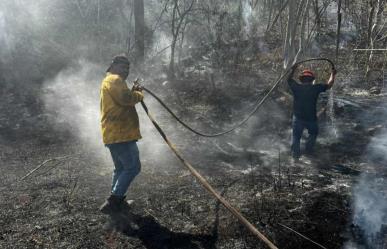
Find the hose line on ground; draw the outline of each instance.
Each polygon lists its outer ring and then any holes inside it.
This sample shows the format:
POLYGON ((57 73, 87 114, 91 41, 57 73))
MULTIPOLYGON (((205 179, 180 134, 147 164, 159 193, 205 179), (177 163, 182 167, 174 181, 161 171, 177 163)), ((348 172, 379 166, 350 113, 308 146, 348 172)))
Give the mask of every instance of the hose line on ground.
POLYGON ((201 132, 193 128, 188 124, 182 120, 153 92, 145 87, 142 86, 142 88, 159 102, 172 116, 174 118, 182 125, 190 131, 200 136, 205 137, 216 137, 224 135, 229 133, 233 131, 247 122, 257 111, 261 107, 282 81, 285 76, 289 73, 292 68, 297 66, 300 64, 311 61, 327 61, 333 69, 335 67, 333 61, 329 59, 325 58, 312 58, 310 59, 304 60, 296 62, 293 66, 288 69, 280 76, 269 90, 262 99, 258 100, 256 104, 244 119, 229 129, 218 133, 210 134, 201 132))
POLYGON ((224 198, 217 192, 199 172, 188 162, 176 148, 176 147, 169 139, 150 113, 144 101, 141 101, 141 105, 154 126, 158 131, 164 140, 177 157, 190 172, 201 184, 209 193, 213 196, 234 216, 251 232, 267 245, 271 249, 279 249, 274 244, 251 223, 235 208, 224 198))
MULTIPOLYGON (((169 139, 150 113, 144 101, 141 101, 141 105, 154 126, 177 157, 197 180, 198 180, 205 189, 213 196, 251 232, 263 242, 265 243, 265 245, 271 249, 278 249, 278 247, 272 242, 263 234, 251 223, 235 208, 213 188, 203 176, 188 162, 176 148, 176 147, 169 139)), ((144 88, 144 90, 151 94, 158 102, 180 123, 185 127, 196 134, 207 137, 213 137, 218 136, 229 133, 245 123, 260 107, 275 89, 287 73, 288 73, 289 69, 279 77, 279 78, 275 83, 270 89, 268 93, 260 100, 246 118, 241 122, 232 128, 226 131, 220 133, 214 134, 204 134, 195 130, 188 125, 175 115, 165 103, 159 98, 149 90, 144 88)), ((318 58, 316 59, 311 59, 296 63, 292 66, 294 67, 299 64, 307 61, 318 60, 326 60, 330 62, 333 68, 334 67, 333 62, 327 59, 323 58, 318 58)))

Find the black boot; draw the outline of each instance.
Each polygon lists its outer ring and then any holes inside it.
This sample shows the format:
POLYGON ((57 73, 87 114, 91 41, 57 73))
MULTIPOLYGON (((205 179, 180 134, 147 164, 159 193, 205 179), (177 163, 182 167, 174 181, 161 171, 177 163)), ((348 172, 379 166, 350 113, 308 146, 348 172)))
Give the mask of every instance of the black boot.
POLYGON ((124 195, 121 199, 120 205, 120 209, 123 211, 130 211, 132 208, 133 200, 128 200, 124 199, 127 197, 125 196, 124 195))
POLYGON ((112 214, 120 212, 123 197, 118 196, 114 195, 110 195, 110 197, 101 205, 99 209, 102 213, 107 214, 112 214))

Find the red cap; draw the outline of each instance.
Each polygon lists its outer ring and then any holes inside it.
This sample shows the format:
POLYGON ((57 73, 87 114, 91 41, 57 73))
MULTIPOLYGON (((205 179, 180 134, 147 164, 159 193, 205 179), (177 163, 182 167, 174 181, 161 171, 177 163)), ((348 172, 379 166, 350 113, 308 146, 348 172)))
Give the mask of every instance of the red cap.
POLYGON ((315 77, 314 73, 310 70, 303 70, 301 74, 300 73, 300 77, 311 77, 315 78, 315 77))

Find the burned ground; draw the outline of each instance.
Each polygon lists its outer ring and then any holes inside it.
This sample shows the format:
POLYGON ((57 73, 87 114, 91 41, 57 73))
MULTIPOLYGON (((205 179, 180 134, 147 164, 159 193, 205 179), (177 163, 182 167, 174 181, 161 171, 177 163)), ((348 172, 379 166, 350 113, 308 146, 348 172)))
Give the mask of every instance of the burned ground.
MULTIPOLYGON (((177 123, 149 94, 144 95, 146 104, 167 135, 189 162, 203 174, 219 193, 244 215, 259 230, 280 248, 387 249, 387 143, 386 66, 387 22, 386 1, 296 0, 289 1, 275 0, 204 1, 188 0, 78 0, 72 1, 50 0, 0 0, 0 248, 171 248, 224 249, 265 248, 264 244, 239 223, 223 206, 208 194, 175 157, 154 128, 139 104, 138 109, 143 138, 139 142, 142 171, 128 191, 128 199, 135 200, 131 211, 110 219, 97 210, 109 194, 113 165, 108 150, 102 145, 99 116, 99 87, 113 55, 126 54, 131 62, 128 84, 138 78, 144 78, 143 85, 157 94, 182 119, 203 133, 215 133, 229 129, 242 120, 271 88, 278 77, 298 61, 321 56, 333 60, 338 73, 332 93, 321 94, 318 107, 322 114, 319 118, 320 132, 315 158, 303 157, 300 163, 292 162, 289 151, 291 137, 292 101, 287 84, 283 82, 266 100, 263 106, 243 125, 221 137, 205 138, 194 135, 177 123)), ((327 61, 311 61, 297 65, 296 76, 303 68, 315 71, 317 84, 328 80, 333 68, 327 61)))
MULTIPOLYGON (((0 248, 164 248, 264 248, 263 244, 249 233, 228 211, 208 194, 171 154, 166 161, 142 153, 142 171, 129 190, 128 199, 134 199, 133 214, 111 219, 99 213, 98 208, 109 192, 110 177, 112 165, 108 154, 97 154, 69 132, 52 130, 44 115, 28 115, 32 113, 39 113, 39 105, 32 112, 30 102, 18 103, 19 98, 3 98, 1 119, 8 121, 1 126, 1 153, 2 173, 1 177, 0 248), (25 179, 19 180, 34 168, 47 160, 55 158, 25 179), (18 125, 11 125, 18 120, 25 120, 18 125), (8 106, 21 106, 13 111, 8 106)), ((166 114, 158 113, 162 125, 182 152, 215 188, 280 248, 321 248, 312 242, 296 234, 295 231, 328 248, 342 248, 346 242, 351 241, 368 246, 361 230, 353 220, 353 187, 363 174, 383 176, 387 174, 381 165, 370 166, 364 155, 371 138, 387 125, 377 112, 383 111, 379 104, 386 98, 368 95, 354 100, 352 96, 341 94, 336 97, 336 125, 340 133, 340 140, 331 136, 332 125, 328 117, 321 116, 321 132, 316 159, 305 158, 296 164, 291 162, 288 149, 290 134, 290 119, 277 114, 273 106, 288 110, 281 98, 273 97, 252 122, 223 138, 210 139, 198 138, 189 134, 180 126, 168 125, 170 121, 166 114), (364 119, 364 116, 381 118, 364 119)), ((172 87, 163 96, 169 104, 173 105, 178 114, 188 121, 208 121, 201 128, 214 129, 226 127, 244 114, 240 110, 248 102, 252 105, 254 97, 240 90, 211 93, 208 86, 198 87, 186 83, 185 87, 172 87), (189 92, 194 86, 202 97, 201 102, 197 101, 198 93, 189 92), (190 115, 207 109, 204 115, 190 115), (231 106, 224 103, 236 103, 231 106)), ((375 248, 385 248, 387 234, 375 235, 375 248)), ((12 96, 12 89, 7 89, 2 96, 12 96)))

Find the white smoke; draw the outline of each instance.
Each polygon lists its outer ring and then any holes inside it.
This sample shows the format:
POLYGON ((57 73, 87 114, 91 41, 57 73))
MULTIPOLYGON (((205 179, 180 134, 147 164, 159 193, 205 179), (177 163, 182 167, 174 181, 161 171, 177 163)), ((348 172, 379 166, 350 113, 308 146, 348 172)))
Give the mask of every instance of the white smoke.
POLYGON ((360 181, 358 185, 356 186, 355 191, 354 208, 355 212, 354 217, 354 223, 362 228, 367 237, 378 235, 376 234, 381 231, 382 225, 387 224, 387 195, 380 190, 386 185, 386 179, 381 178, 377 178, 362 176, 360 181))
POLYGON ((86 61, 79 61, 72 66, 59 72, 55 78, 44 83, 43 90, 43 98, 46 110, 51 114, 51 119, 56 129, 70 131, 73 135, 77 137, 89 148, 93 151, 97 151, 103 154, 105 150, 101 144, 102 139, 99 124, 99 88, 104 70, 99 66, 86 61))
MULTIPOLYGON (((375 245, 381 238, 380 238, 383 226, 387 225, 387 179, 382 173, 387 171, 384 168, 387 162, 387 130, 382 130, 372 138, 367 148, 367 152, 366 156, 368 169, 367 168, 368 173, 363 173, 360 177, 358 184, 354 187, 353 196, 353 224, 360 228, 366 241, 370 248, 382 248, 375 245)), ((361 248, 354 242, 350 242, 353 248, 361 248)))
MULTIPOLYGON (((46 81, 43 88, 43 99, 47 110, 55 127, 61 130, 63 129, 69 131, 82 142, 84 148, 97 155, 101 155, 107 168, 101 170, 101 172, 108 173, 105 169, 110 169, 112 164, 108 150, 103 145, 100 127, 100 107, 99 102, 100 98, 99 94, 100 86, 102 80, 106 69, 98 65, 83 60, 70 67, 61 71, 54 79, 46 81)), ((168 161, 171 157, 165 155, 172 155, 168 151, 167 147, 138 104, 137 109, 139 111, 140 123, 140 127, 143 138, 139 141, 140 153, 145 156, 141 158, 143 162, 147 158, 151 158, 158 161, 157 167, 168 166, 168 161)), ((153 100, 145 99, 151 111, 156 113, 160 110, 153 100)))
POLYGON ((7 34, 5 28, 6 30, 6 24, 5 17, 2 11, 0 11, 0 46, 3 47, 3 46, 7 40, 6 37, 7 34))
POLYGON ((172 41, 172 37, 168 34, 164 32, 155 32, 153 38, 155 41, 152 46, 150 54, 152 55, 150 56, 159 55, 165 60, 170 60, 171 53, 169 52, 171 51, 169 47, 171 45, 172 41))
POLYGON ((252 18, 253 10, 249 0, 246 0, 242 1, 242 14, 244 25, 244 35, 249 35, 251 31, 252 18))
MULTIPOLYGON (((8 32, 9 27, 7 23, 5 14, 0 8, 0 53, 1 57, 0 60, 4 60, 5 59, 4 57, 10 56, 10 52, 13 50, 14 46, 13 47, 14 42, 13 35, 8 32)), ((0 2, 0 6, 1 8, 1 4, 0 2)))

